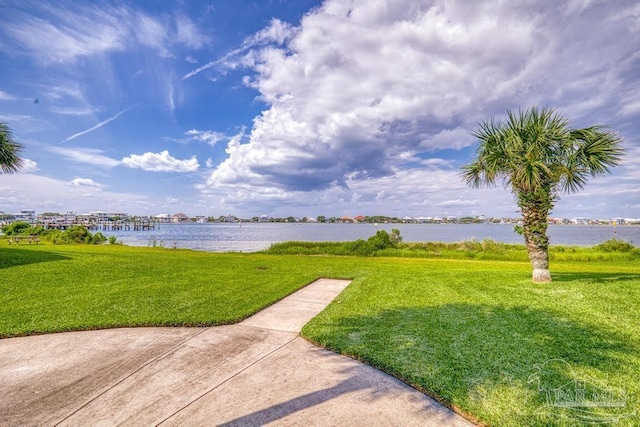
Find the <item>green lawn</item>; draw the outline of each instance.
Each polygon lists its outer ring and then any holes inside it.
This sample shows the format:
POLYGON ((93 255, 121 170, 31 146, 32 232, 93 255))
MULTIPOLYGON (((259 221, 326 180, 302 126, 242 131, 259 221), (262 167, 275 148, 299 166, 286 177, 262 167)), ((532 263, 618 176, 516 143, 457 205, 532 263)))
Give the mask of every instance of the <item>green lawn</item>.
POLYGON ((5 241, 0 241, 0 319, 0 337, 71 330, 125 326, 170 325, 190 326, 223 324, 236 322, 271 304, 321 276, 344 277, 330 262, 319 258, 303 264, 293 263, 288 258, 254 254, 217 254, 185 250, 175 250, 159 248, 137 248, 114 245, 89 246, 85 245, 69 246, 40 245, 34 246, 7 247, 5 241))
POLYGON ((116 245, 8 247, 0 240, 0 337, 78 329, 151 325, 209 325, 235 322, 320 277, 353 278, 353 283, 322 313, 303 328, 303 335, 311 341, 379 367, 454 408, 489 425, 501 426, 594 424, 618 419, 618 425, 638 425, 640 402, 640 269, 637 261, 617 260, 615 256, 603 263, 592 253, 589 262, 555 261, 551 266, 554 282, 545 286, 531 284, 528 262, 495 260, 314 256, 250 254, 220 254, 158 248, 133 248, 116 245))
POLYGON ((341 294, 338 301, 305 326, 303 333, 311 341, 380 368, 453 407, 490 425, 503 426, 600 424, 619 417, 619 425, 639 425, 640 410, 640 269, 637 265, 602 263, 557 263, 551 267, 556 281, 547 285, 532 285, 528 263, 440 260, 380 259, 368 276, 358 280, 341 294), (583 396, 574 400, 587 405, 597 401, 595 407, 559 407, 577 392, 583 396), (618 407, 605 407, 613 402, 618 407))

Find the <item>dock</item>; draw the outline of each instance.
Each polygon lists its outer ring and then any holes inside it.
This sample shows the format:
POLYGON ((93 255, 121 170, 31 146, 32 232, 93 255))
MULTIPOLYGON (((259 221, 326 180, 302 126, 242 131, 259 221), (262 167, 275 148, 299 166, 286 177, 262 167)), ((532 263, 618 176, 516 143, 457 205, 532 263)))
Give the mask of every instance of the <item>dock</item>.
POLYGON ((158 225, 157 222, 148 220, 140 221, 133 221, 119 220, 117 221, 102 221, 98 222, 92 221, 47 222, 38 222, 34 225, 40 226, 46 229, 52 229, 65 230, 74 226, 82 226, 91 231, 142 231, 155 230, 158 225))

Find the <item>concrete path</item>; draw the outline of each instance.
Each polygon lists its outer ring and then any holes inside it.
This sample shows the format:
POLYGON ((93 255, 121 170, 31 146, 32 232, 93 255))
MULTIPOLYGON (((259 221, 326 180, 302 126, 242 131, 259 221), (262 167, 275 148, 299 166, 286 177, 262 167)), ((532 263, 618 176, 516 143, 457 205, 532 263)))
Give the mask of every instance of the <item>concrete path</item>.
POLYGON ((431 399, 382 372, 353 360, 313 346, 298 336, 301 327, 317 314, 347 286, 349 282, 321 279, 236 325, 202 328, 132 328, 53 334, 0 340, 0 425, 223 425, 227 426, 276 425, 392 425, 468 426, 473 425, 431 399))

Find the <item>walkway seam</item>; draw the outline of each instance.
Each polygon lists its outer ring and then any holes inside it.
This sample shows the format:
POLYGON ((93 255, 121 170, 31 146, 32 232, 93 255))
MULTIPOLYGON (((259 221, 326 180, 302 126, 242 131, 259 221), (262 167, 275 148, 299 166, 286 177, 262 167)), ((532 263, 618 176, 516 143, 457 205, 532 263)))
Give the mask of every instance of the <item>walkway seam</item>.
MULTIPOLYGON (((293 335, 288 341, 256 360, 252 363, 246 366, 215 386, 194 399, 193 400, 164 419, 156 424, 156 426, 160 426, 167 421, 196 402, 217 389, 230 381, 245 371, 281 349, 288 345, 300 336, 294 333, 290 333, 293 335)), ((265 327, 260 329, 266 329, 265 327)))
POLYGON ((122 383, 135 374, 156 361, 193 339, 194 339, 212 327, 206 327, 200 332, 182 341, 159 355, 151 359, 146 363, 137 368, 101 392, 96 395, 63 418, 54 424, 56 426, 62 423, 96 400, 122 383))

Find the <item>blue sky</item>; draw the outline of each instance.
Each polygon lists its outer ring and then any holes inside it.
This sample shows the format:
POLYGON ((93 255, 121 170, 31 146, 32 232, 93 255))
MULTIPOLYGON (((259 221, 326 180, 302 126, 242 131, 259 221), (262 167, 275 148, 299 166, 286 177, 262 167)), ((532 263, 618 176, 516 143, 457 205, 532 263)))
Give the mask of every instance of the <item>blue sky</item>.
POLYGON ((628 156, 609 177, 593 179, 580 194, 563 196, 551 215, 562 217, 640 217, 640 5, 633 1, 528 1, 324 0, 113 2, 0 0, 3 24, 0 28, 0 121, 6 121, 25 148, 26 166, 21 173, 0 175, 0 211, 123 211, 133 214, 186 213, 190 215, 287 216, 395 215, 432 216, 455 215, 517 216, 512 194, 504 188, 470 190, 459 178, 459 167, 472 159, 475 142, 468 132, 480 121, 533 105, 554 107, 572 120, 573 126, 610 125, 624 138, 628 156))

